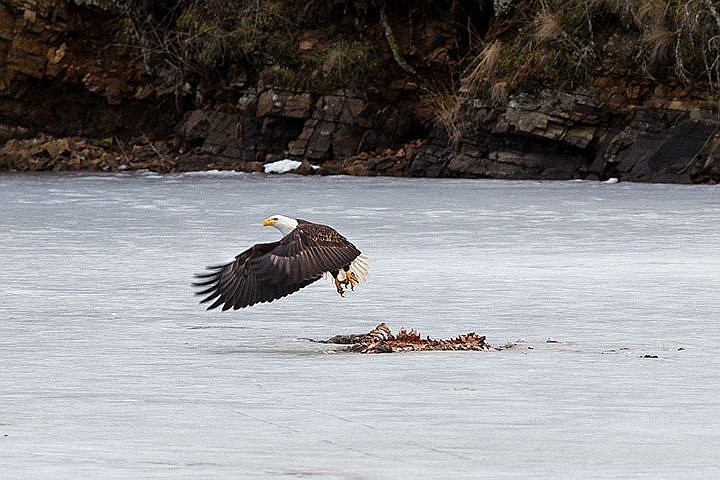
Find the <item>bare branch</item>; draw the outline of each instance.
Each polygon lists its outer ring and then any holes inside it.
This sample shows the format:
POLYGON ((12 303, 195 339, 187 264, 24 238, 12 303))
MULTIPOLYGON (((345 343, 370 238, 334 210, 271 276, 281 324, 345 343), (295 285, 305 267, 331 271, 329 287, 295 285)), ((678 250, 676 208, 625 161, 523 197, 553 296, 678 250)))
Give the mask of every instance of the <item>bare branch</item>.
POLYGON ((400 53, 398 45, 388 21, 385 11, 385 7, 384 4, 380 11, 380 19, 384 29, 385 35, 396 62, 403 70, 414 75, 417 74, 416 70, 408 63, 404 59, 400 53))

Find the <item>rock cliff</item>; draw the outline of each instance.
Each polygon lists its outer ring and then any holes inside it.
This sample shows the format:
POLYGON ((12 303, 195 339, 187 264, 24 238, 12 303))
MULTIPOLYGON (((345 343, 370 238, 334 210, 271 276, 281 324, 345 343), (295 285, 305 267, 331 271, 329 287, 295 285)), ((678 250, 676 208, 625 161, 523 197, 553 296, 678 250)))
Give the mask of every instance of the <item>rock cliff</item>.
MULTIPOLYGON (((546 2, 448 1, 444 2, 312 1, 290 21, 293 1, 239 2, 230 10, 222 0, 176 2, 7 0, 0 5, 0 170, 38 170, 150 168, 163 171, 227 168, 259 172, 263 163, 287 157, 303 161, 303 173, 521 179, 615 178, 631 181, 717 183, 720 175, 716 79, 709 63, 701 64, 680 52, 689 34, 695 42, 714 32, 711 20, 690 32, 681 17, 641 17, 647 9, 634 11, 632 19, 607 6, 585 7, 578 22, 567 6, 548 11, 546 2), (646 33, 667 26, 670 40, 648 46, 646 33), (593 24, 590 39, 583 25, 593 24)), ((718 54, 708 46, 703 58, 718 54)))

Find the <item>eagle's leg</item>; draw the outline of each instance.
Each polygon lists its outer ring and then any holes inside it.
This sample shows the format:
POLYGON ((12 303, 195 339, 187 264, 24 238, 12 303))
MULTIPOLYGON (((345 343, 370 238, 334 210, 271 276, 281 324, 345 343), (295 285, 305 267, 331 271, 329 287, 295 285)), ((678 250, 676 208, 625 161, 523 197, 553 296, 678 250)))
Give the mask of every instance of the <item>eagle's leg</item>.
POLYGON ((344 295, 343 282, 339 281, 337 277, 335 275, 334 280, 337 292, 339 293, 342 298, 344 295))

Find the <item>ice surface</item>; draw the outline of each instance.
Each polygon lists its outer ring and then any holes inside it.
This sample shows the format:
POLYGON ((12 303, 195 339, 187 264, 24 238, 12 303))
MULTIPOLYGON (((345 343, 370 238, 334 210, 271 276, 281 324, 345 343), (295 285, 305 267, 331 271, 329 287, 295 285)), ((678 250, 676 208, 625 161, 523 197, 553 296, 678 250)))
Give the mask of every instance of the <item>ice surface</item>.
POLYGON ((244 172, 233 170, 224 170, 213 169, 209 170, 194 171, 184 172, 179 175, 186 176, 232 176, 243 175, 247 174, 244 172))
POLYGON ((410 478, 719 478, 720 412, 720 295, 720 191, 718 187, 558 182, 525 182, 243 175, 0 175, 0 353, 0 479, 145 478, 194 479, 296 478, 387 479, 410 478), (190 287, 192 274, 229 259, 255 242, 277 240, 277 231, 261 227, 262 219, 275 212, 333 225, 371 257, 368 282, 342 298, 321 281, 283 300, 240 311, 205 311, 190 287), (368 331, 383 320, 394 330, 406 325, 437 339, 476 330, 494 344, 525 338, 530 347, 499 352, 441 352, 368 356, 338 353, 305 339, 368 331))

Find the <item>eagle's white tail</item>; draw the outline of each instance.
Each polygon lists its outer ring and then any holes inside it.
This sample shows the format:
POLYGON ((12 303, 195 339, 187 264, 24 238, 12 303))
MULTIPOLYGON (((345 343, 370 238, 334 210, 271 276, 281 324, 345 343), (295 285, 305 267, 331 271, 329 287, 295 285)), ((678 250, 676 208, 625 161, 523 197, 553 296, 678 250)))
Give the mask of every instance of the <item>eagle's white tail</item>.
MULTIPOLYGON (((368 255, 362 253, 351 262, 349 271, 355 276, 359 283, 363 283, 367 280, 368 270, 368 255)), ((330 285, 334 284, 334 278, 330 272, 324 272, 323 277, 330 285)), ((337 279, 342 282, 346 277, 345 272, 341 269, 338 274, 337 279)))

